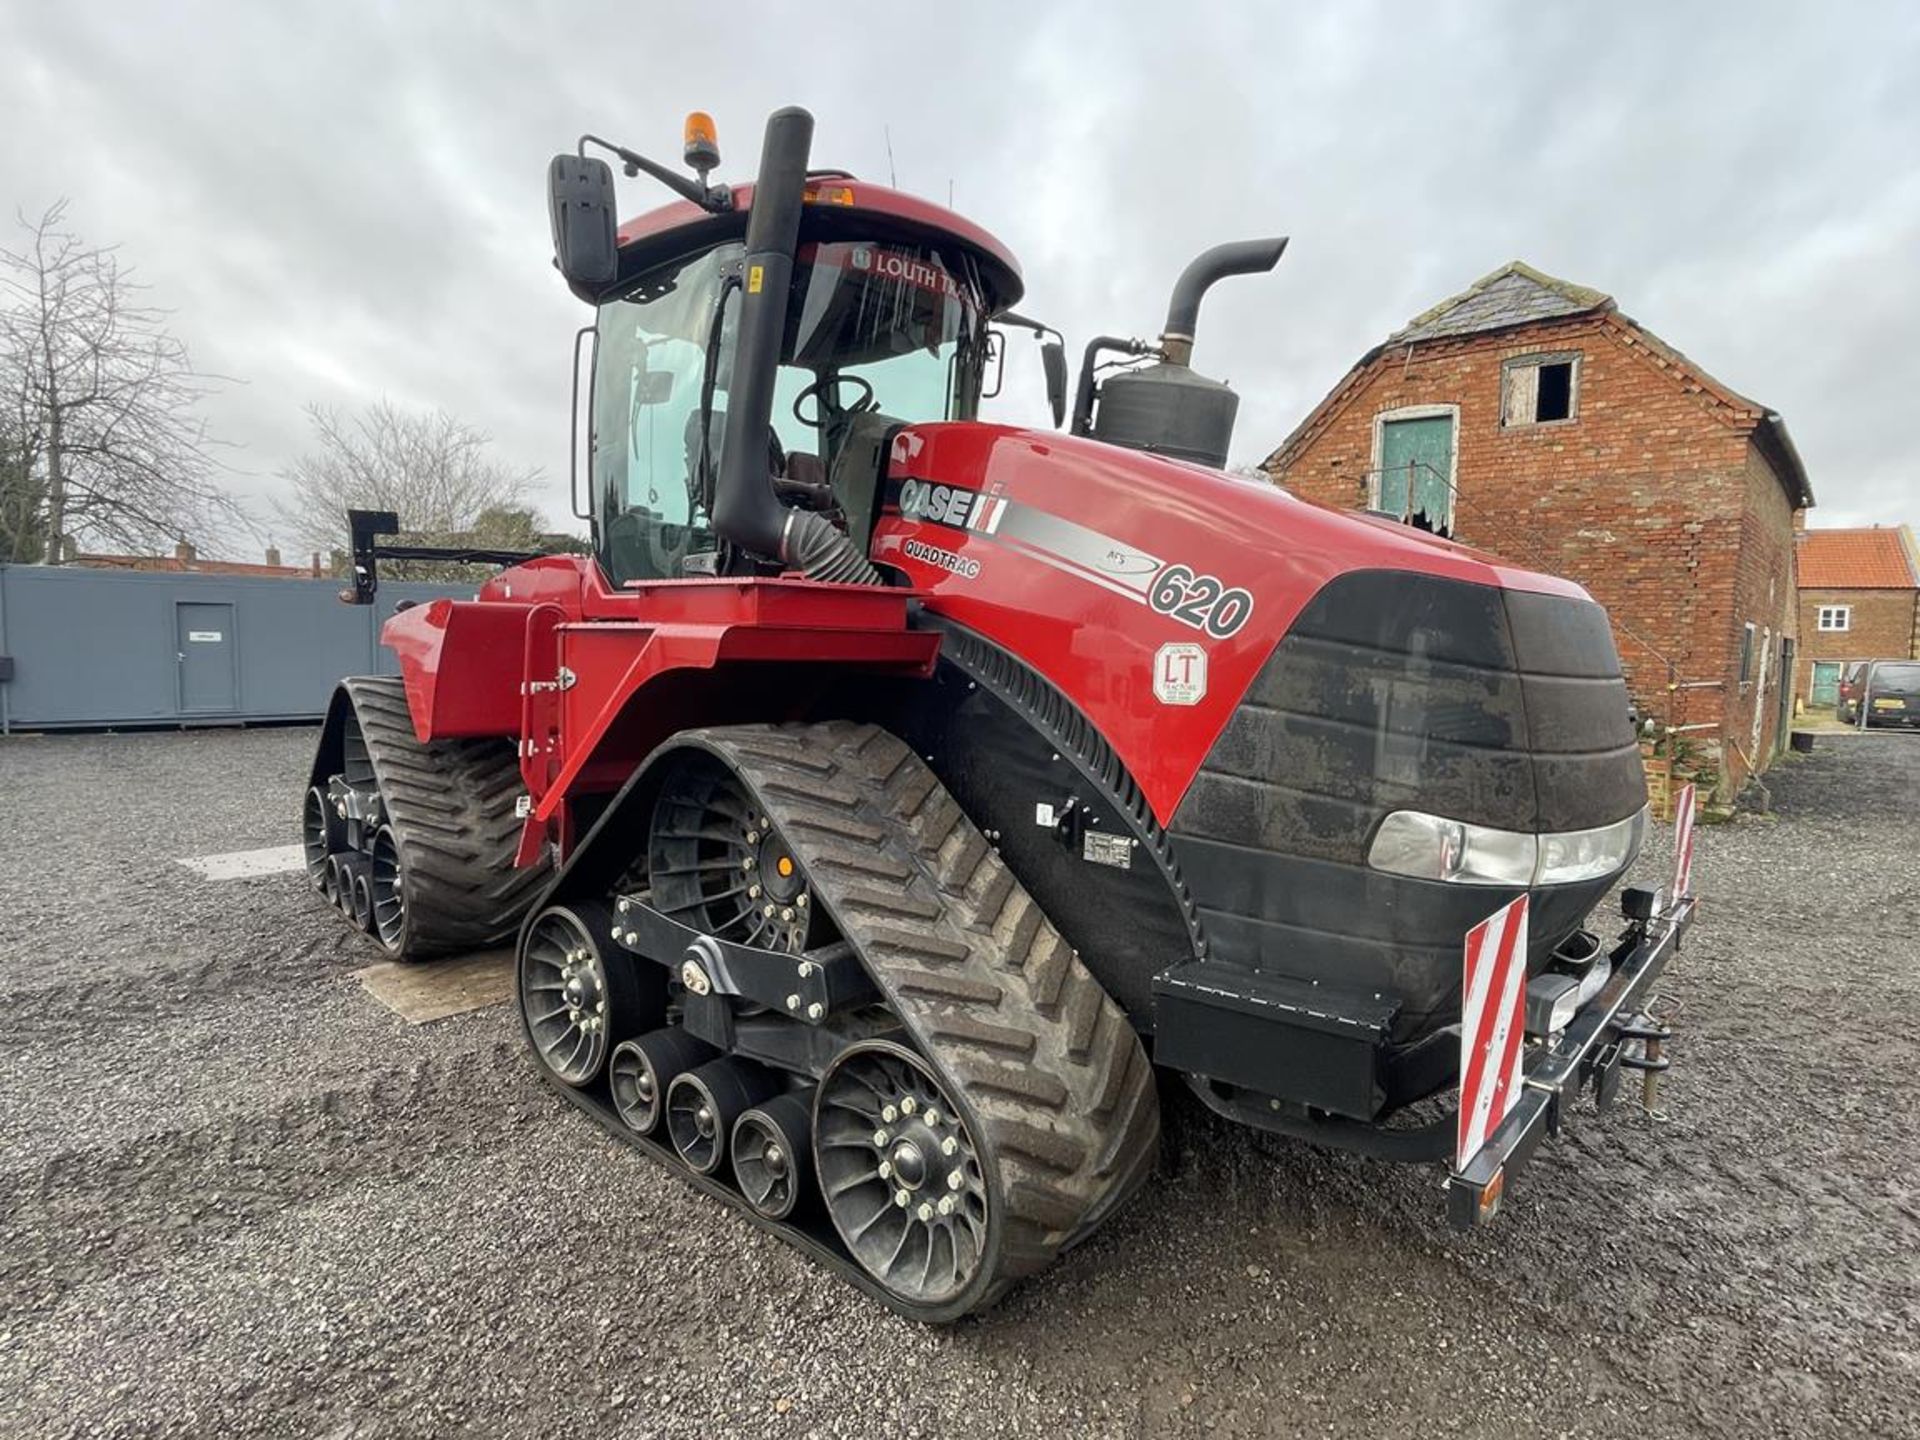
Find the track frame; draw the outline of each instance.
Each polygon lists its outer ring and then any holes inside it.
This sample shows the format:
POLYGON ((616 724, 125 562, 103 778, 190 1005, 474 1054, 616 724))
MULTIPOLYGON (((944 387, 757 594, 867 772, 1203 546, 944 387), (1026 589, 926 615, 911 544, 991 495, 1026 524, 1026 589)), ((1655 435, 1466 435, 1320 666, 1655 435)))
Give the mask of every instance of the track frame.
POLYGON ((989 1207, 977 1270, 956 1294, 929 1301, 896 1292, 853 1259, 825 1202, 778 1222, 760 1214, 734 1189, 727 1166, 716 1176, 694 1174, 659 1132, 641 1136, 623 1124, 602 1076, 572 1087, 541 1073, 575 1108, 843 1276, 909 1319, 940 1324, 987 1305, 1091 1233, 1146 1181, 1159 1145, 1158 1101, 1152 1068, 1130 1024, 926 765, 907 745, 878 726, 833 720, 806 725, 725 727, 684 732, 653 754, 575 853, 522 931, 529 934, 546 905, 604 906, 611 954, 675 976, 682 1029, 741 1058, 781 1068, 799 1085, 814 1081, 849 1045, 882 1038, 907 1047, 928 1069, 979 1155, 989 1207), (716 763, 730 770, 786 842, 838 938, 826 947, 790 953, 731 946, 655 915, 626 880, 636 843, 675 763, 716 763), (754 989, 779 975, 787 993, 735 1010, 736 998, 714 990, 716 972, 742 993, 739 971, 760 971, 754 989), (790 1031, 795 1053, 770 1058, 734 1034, 733 1025, 790 1031), (834 948, 847 949, 873 989, 871 1000, 838 979, 834 948), (794 988, 809 965, 828 998, 809 1002, 794 988))

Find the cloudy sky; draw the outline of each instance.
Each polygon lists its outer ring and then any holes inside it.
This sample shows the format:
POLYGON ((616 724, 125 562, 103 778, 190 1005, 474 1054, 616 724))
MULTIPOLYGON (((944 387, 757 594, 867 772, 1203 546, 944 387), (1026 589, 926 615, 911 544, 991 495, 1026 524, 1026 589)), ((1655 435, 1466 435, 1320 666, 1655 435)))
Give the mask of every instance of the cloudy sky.
MULTIPOLYGON (((1432 303, 1513 257, 1615 295, 1623 308, 1730 384, 1784 413, 1810 469, 1823 525, 1920 519, 1913 419, 1920 382, 1920 5, 1742 4, 1143 3, 775 5, 524 5, 75 3, 15 0, 0 7, 0 198, 29 213, 67 195, 75 229, 124 249, 207 371, 234 378, 208 410, 243 492, 263 497, 305 442, 304 405, 394 400, 453 411, 490 431, 508 459, 543 468, 548 517, 564 518, 570 332, 586 318, 550 269, 543 187, 546 158, 588 128, 670 159, 687 109, 715 114, 729 175, 750 175, 766 111, 799 102, 817 114, 816 161, 884 180, 891 160, 901 186, 956 205, 1005 239, 1024 262, 1029 311, 1064 329, 1074 352, 1095 331, 1153 334, 1180 266, 1209 242, 1279 232, 1294 242, 1275 276, 1223 285, 1205 308, 1195 365, 1243 392, 1235 460, 1255 461, 1277 444, 1362 351, 1432 303)), ((1030 346, 1018 345, 994 418, 1037 422, 1044 410, 1030 346)), ((623 210, 651 208, 661 192, 624 181, 623 210)))

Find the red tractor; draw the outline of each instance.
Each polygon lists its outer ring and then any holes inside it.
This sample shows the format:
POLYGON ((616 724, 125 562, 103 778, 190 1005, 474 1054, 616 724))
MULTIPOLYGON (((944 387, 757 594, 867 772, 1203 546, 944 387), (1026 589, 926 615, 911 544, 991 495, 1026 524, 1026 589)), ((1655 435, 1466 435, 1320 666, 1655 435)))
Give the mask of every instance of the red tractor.
MULTIPOLYGON (((1580 588, 1374 517, 1333 513, 1223 473, 1237 397, 1188 368, 1201 296, 1220 277, 1271 270, 1284 240, 1218 246, 1182 275, 1159 342, 1093 341, 1064 434, 979 422, 1013 326, 1038 334, 1057 426, 1068 404, 1059 336, 1011 311, 1023 289, 1012 254, 964 217, 808 161, 812 118, 792 108, 770 118, 756 184, 709 184, 718 155, 703 116, 689 122, 689 176, 590 136, 549 171, 557 269, 594 312, 584 464, 592 556, 509 557, 474 599, 408 607, 384 627, 403 678, 345 680, 324 726, 302 824, 313 878, 394 957, 421 958, 517 939, 520 1015, 541 1074, 581 1111, 907 1315, 942 1322, 983 1305, 1097 1228, 1150 1175, 1160 1136, 1157 1079, 1186 1084, 1212 1111, 1263 1130, 1389 1158, 1448 1162, 1455 1219, 1487 1217, 1512 1171, 1588 1084, 1608 1100, 1624 1067, 1661 1065, 1645 999, 1692 912, 1686 899, 1630 890, 1621 938, 1604 946, 1585 923, 1639 849, 1647 796, 1608 619, 1580 588), (1458 1094, 1483 1063, 1461 1023, 1487 987, 1463 982, 1463 938, 1521 896, 1494 991, 1515 1085, 1467 1152, 1458 1094), (678 201, 617 225, 612 170, 591 148, 671 186, 678 201)), ((355 599, 372 599, 378 558, 395 516, 354 514, 355 599)))

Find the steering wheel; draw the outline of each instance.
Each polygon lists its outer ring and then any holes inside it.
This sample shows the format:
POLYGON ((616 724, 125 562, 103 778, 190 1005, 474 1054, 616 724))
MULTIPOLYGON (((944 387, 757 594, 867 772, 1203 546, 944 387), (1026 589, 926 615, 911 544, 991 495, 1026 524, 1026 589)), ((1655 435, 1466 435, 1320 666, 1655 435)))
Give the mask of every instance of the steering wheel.
POLYGON ((870 382, 858 375, 823 375, 796 395, 792 409, 794 417, 798 422, 810 428, 821 429, 826 423, 827 398, 823 389, 830 384, 834 387, 836 400, 840 385, 853 385, 861 392, 851 405, 837 407, 845 411, 859 411, 873 405, 875 392, 870 382), (809 398, 816 399, 815 412, 811 419, 805 411, 805 403, 809 398))

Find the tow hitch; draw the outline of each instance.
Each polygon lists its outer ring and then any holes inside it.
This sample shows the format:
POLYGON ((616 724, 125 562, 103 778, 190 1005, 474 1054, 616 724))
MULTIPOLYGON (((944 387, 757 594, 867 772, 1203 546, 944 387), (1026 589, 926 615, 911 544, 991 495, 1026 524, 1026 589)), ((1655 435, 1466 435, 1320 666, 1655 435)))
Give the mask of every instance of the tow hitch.
POLYGON ((1648 1014, 1627 1017, 1614 1027, 1612 1039, 1596 1064, 1594 1083, 1596 1106, 1603 1113, 1610 1108, 1618 1092, 1622 1069, 1639 1071, 1642 1075, 1642 1108, 1650 1113, 1656 1109, 1660 1076, 1671 1067, 1671 1061, 1663 1055, 1664 1043, 1671 1038, 1671 1029, 1648 1014))

